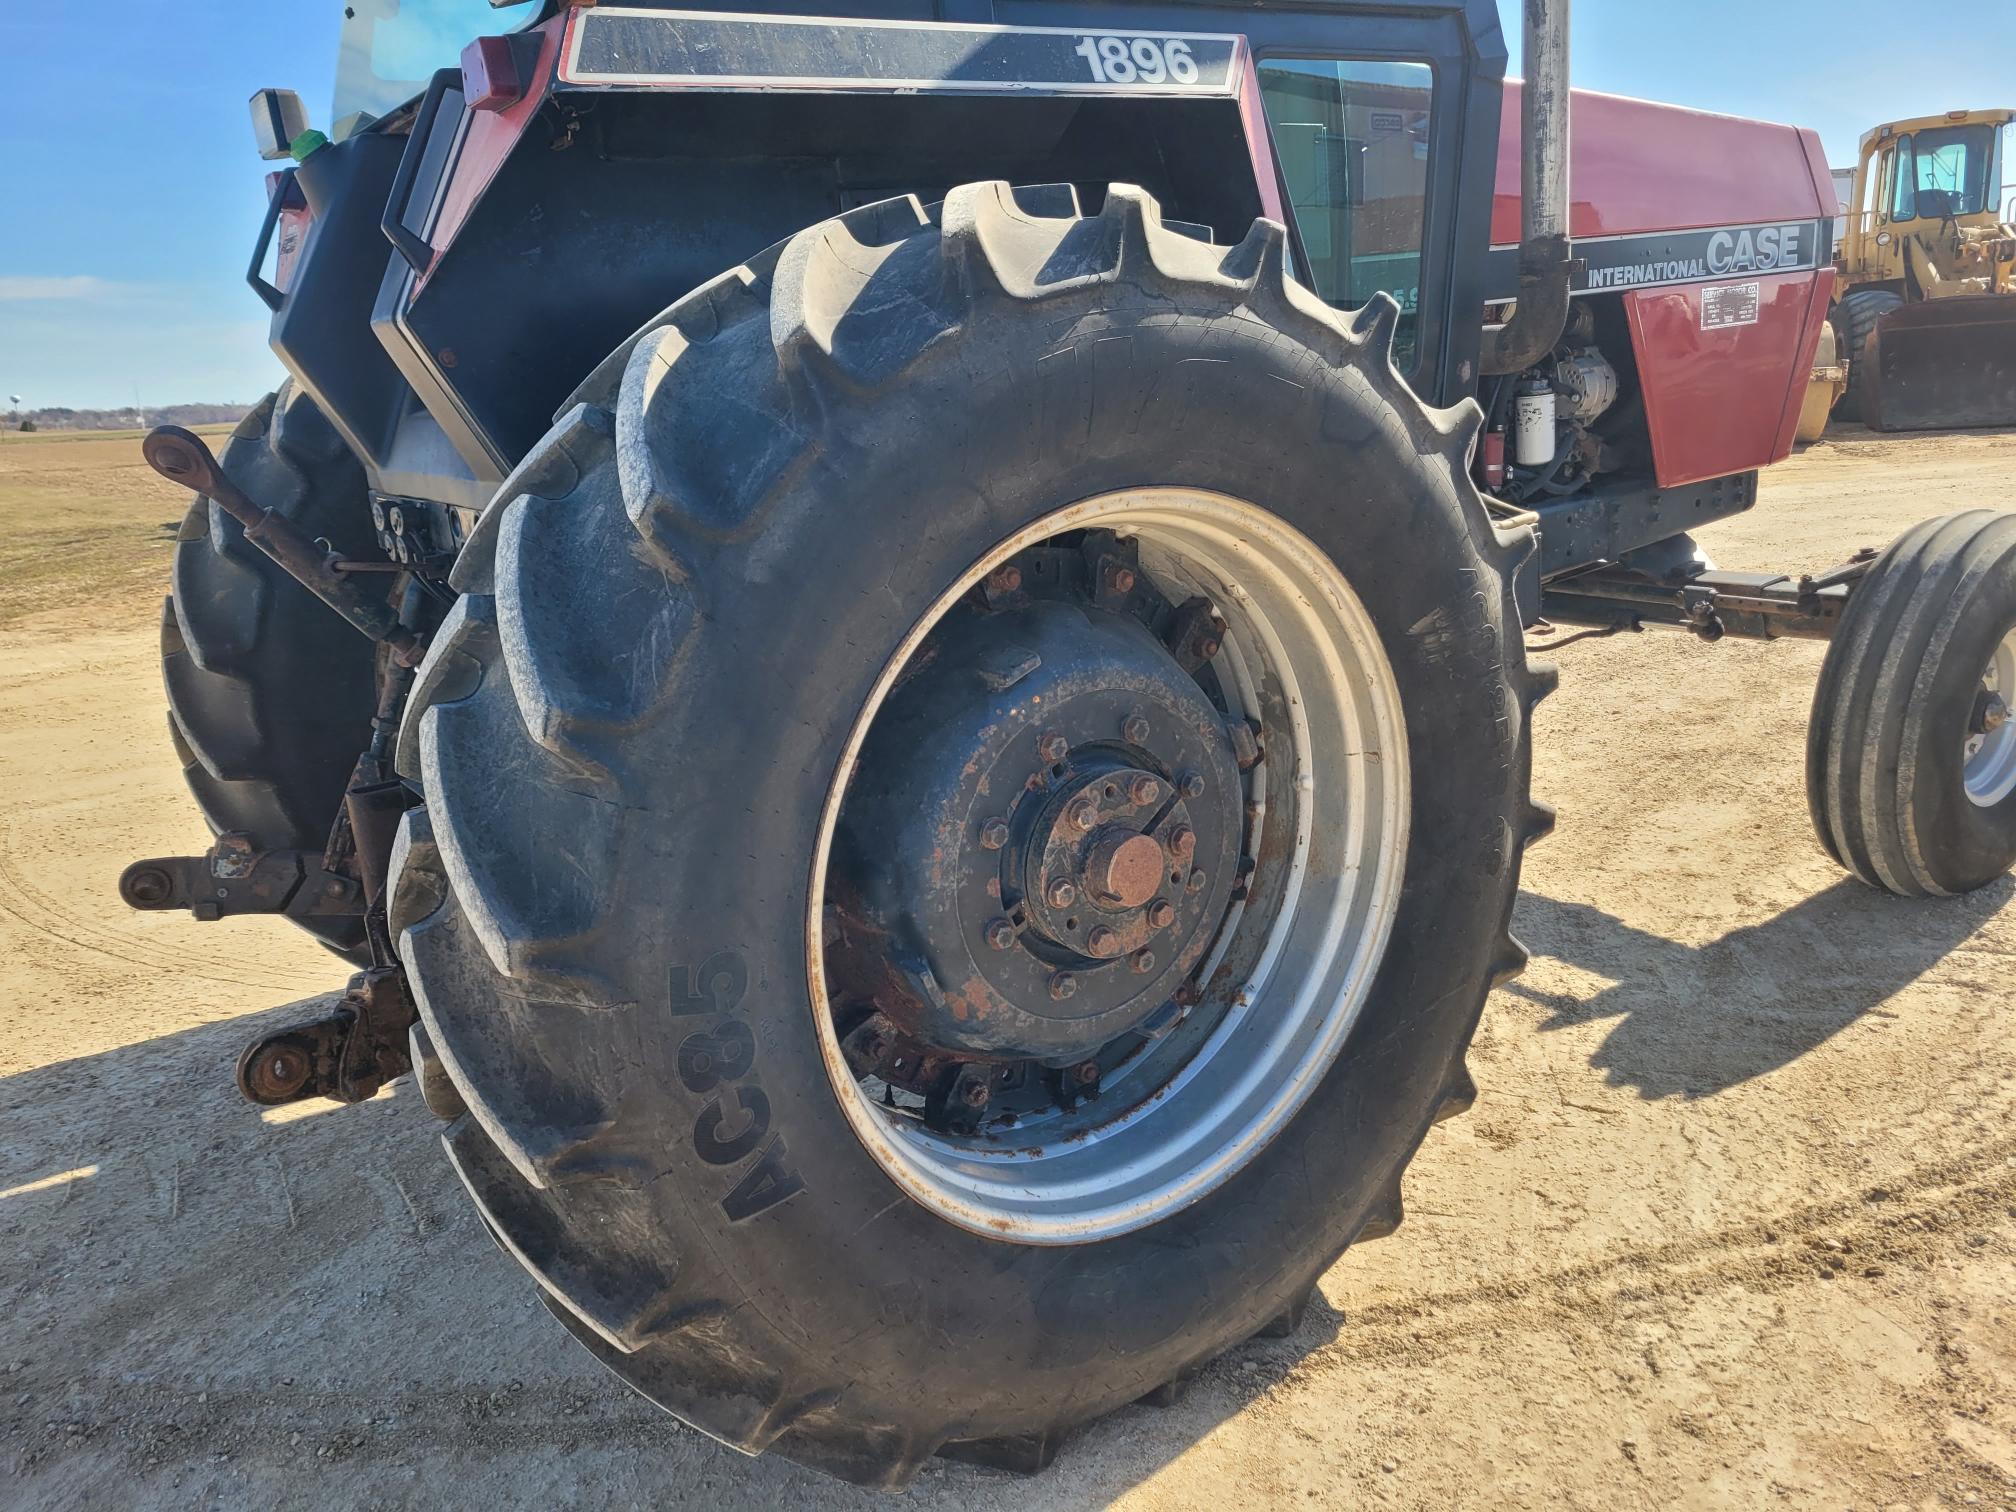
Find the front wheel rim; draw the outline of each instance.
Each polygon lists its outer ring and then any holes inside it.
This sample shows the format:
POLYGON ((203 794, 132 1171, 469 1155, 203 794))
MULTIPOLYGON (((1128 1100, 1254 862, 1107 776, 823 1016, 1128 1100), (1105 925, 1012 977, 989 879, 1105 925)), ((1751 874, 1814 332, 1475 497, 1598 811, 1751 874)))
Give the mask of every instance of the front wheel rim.
POLYGON ((1222 494, 1179 488, 1142 488, 1087 498, 1026 527, 973 564, 904 638, 857 717, 824 808, 813 861, 807 931, 809 986, 824 1062, 851 1129, 906 1195, 949 1222, 996 1239, 1051 1245, 1098 1241, 1148 1226, 1195 1202, 1250 1163, 1296 1115, 1341 1052, 1368 996, 1398 911, 1410 811, 1410 771, 1399 688, 1373 621, 1342 572, 1306 537, 1256 505, 1222 494), (1247 777, 1248 844, 1263 851, 1262 886, 1232 906, 1196 979, 1205 991, 1185 1040, 1137 1057, 1135 1072, 1102 1089, 1094 1117, 953 1136, 887 1105, 842 1054, 823 943, 828 877, 849 780, 878 711, 928 636, 956 603, 1017 552, 1071 531, 1106 530, 1137 543, 1142 569, 1165 591, 1207 597, 1225 624, 1218 677, 1229 712, 1262 720, 1268 756, 1247 777))
POLYGON ((1982 675, 1977 704, 1963 750, 1963 779, 1968 799, 1978 807, 1993 807, 2016 790, 2016 719, 2011 718, 2010 700, 2016 699, 2016 628, 2012 628, 1996 646, 1982 675), (1984 714, 1993 721, 1992 728, 1983 728, 1984 714))

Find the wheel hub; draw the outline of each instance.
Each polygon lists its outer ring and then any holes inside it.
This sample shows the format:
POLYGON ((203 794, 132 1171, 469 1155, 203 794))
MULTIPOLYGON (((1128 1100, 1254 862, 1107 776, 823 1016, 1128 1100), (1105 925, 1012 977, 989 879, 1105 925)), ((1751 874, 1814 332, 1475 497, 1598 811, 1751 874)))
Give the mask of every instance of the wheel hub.
POLYGON ((1049 599, 948 627, 930 664, 894 693, 861 757, 840 838, 869 925, 887 939, 900 986, 875 993, 875 1005, 907 1035, 957 1057, 1077 1065, 1164 1006, 1201 960, 1230 902, 1241 841, 1244 790, 1224 718, 1160 641, 1133 615, 1049 599))

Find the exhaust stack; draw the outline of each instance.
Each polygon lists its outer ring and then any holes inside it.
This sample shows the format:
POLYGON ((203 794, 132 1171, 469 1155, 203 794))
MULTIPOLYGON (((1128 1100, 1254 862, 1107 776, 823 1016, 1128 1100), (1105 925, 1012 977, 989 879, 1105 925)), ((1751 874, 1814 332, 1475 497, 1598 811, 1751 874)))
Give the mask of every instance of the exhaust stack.
POLYGON ((1522 52, 1525 75, 1521 103, 1521 241, 1519 249, 1517 306, 1507 325, 1485 330, 1480 369, 1489 376, 1521 372, 1546 355, 1558 340, 1566 322, 1572 258, 1568 229, 1569 192, 1568 147, 1570 120, 1569 54, 1569 0, 1523 0, 1522 52))

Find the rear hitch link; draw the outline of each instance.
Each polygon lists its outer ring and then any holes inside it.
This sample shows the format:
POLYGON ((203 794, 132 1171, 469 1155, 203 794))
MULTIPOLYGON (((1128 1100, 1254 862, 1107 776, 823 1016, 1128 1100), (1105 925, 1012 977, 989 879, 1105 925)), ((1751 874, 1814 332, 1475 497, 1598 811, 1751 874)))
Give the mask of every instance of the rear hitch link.
POLYGON ((178 426, 159 426, 142 441, 142 453, 149 466, 167 480, 207 496, 243 525, 245 538, 367 637, 385 644, 400 667, 415 667, 424 656, 425 640, 400 622, 391 604, 352 583, 318 546, 288 519, 254 502, 227 476, 203 439, 178 426))
POLYGON ((425 657, 426 638, 403 623, 391 603, 347 578, 360 565, 339 562, 285 517, 256 503, 228 477, 205 442, 181 426, 160 426, 142 441, 143 458, 163 478, 209 497, 243 526, 245 538, 368 638, 386 646, 393 666, 384 680, 370 745, 359 758, 327 851, 257 850, 250 834, 224 833, 204 856, 153 858, 128 866, 119 883, 122 899, 139 910, 186 908, 205 921, 243 913, 364 914, 372 965, 352 978, 334 1013, 263 1036, 245 1049, 237 1065, 238 1088, 252 1103, 270 1107, 322 1096, 346 1103, 364 1101, 411 1067, 417 1012, 387 935, 383 895, 393 837, 409 796, 390 768, 390 749, 413 668, 425 657))

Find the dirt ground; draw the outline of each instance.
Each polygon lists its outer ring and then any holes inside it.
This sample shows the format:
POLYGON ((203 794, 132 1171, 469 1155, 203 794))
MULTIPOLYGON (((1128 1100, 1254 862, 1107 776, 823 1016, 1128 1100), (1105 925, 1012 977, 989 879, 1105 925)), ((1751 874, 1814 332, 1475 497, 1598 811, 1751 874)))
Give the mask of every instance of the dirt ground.
MULTIPOLYGON (((1472 1062, 1483 1090, 1476 1110, 1434 1132, 1407 1182, 1408 1221, 1396 1238, 1355 1250, 1323 1280, 1321 1304, 1294 1338, 1235 1350, 1173 1410, 1127 1409, 1077 1438, 1035 1481, 937 1463, 901 1504, 917 1509, 1358 1506, 2016 1507, 2016 1001, 2016 882, 1958 901, 1899 903, 1843 879, 1813 843, 1801 789, 1804 718, 1821 647, 1719 644, 1656 632, 1567 648, 1562 692, 1540 713, 1535 791, 1562 807, 1560 831, 1531 858, 1517 929, 1537 952, 1530 973, 1490 1002, 1472 1062)), ((630 1395, 571 1343, 477 1226, 409 1088, 354 1109, 262 1116, 230 1090, 232 1060, 253 1032, 326 1001, 342 972, 284 924, 128 914, 112 893, 125 862, 204 843, 163 737, 151 583, 180 500, 138 484, 78 557, 123 563, 118 593, 88 614, 18 604, 0 677, 0 1505, 33 1506, 850 1507, 872 1499, 772 1460, 744 1461, 630 1395)), ((2011 501, 2016 435, 1876 439, 1852 432, 1769 473, 1758 510, 1706 533, 1708 551, 1729 567, 1821 567, 1930 513, 2011 501)))

